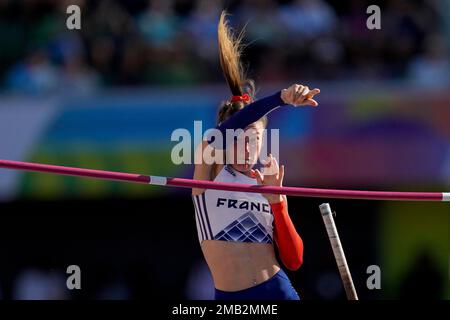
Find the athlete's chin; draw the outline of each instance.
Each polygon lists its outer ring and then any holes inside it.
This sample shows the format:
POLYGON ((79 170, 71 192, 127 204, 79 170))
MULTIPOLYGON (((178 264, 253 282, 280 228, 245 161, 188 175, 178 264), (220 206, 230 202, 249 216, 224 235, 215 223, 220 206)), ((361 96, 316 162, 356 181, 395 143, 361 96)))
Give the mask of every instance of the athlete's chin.
POLYGON ((247 164, 236 164, 233 166, 235 170, 239 171, 240 172, 245 173, 250 172, 254 165, 249 163, 247 164))

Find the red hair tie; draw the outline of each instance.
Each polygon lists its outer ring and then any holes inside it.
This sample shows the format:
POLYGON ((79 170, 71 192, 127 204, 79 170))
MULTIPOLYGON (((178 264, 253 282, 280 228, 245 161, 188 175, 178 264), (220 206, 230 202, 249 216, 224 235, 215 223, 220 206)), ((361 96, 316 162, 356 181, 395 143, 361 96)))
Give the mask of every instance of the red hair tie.
POLYGON ((232 96, 231 98, 231 102, 241 101, 245 102, 249 102, 250 100, 251 99, 249 94, 246 93, 242 95, 232 96))

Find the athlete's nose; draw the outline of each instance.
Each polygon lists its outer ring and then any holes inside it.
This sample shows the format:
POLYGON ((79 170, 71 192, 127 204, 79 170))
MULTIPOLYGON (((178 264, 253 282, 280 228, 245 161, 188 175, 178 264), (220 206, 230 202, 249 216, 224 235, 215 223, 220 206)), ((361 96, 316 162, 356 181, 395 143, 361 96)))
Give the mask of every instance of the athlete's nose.
POLYGON ((247 159, 250 154, 250 144, 249 139, 247 136, 245 139, 245 155, 247 159))

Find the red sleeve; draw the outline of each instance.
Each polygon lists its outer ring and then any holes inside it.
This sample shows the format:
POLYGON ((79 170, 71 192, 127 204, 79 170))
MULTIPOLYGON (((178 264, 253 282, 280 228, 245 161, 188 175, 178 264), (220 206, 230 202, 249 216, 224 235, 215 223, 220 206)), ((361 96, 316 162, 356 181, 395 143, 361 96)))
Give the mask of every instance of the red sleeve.
POLYGON ((271 208, 274 216, 274 238, 279 250, 280 257, 284 265, 290 270, 295 270, 299 269, 303 262, 303 242, 300 236, 297 232, 289 216, 287 209, 286 201, 284 199, 282 202, 271 204, 271 208))

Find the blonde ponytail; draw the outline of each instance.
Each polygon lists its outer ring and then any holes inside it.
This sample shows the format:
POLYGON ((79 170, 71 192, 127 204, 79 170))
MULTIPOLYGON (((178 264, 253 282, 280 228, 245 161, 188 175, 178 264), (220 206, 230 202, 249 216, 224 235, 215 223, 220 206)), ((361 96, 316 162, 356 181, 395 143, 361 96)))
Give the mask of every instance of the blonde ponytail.
POLYGON ((253 80, 247 79, 241 60, 241 56, 243 48, 242 40, 244 36, 244 29, 236 36, 233 33, 226 19, 227 15, 226 11, 222 11, 218 25, 218 42, 220 62, 223 74, 233 96, 241 96, 245 93, 249 94, 251 100, 247 102, 237 101, 235 102, 227 101, 222 104, 218 116, 218 123, 223 121, 246 105, 254 100, 255 86, 253 80))

